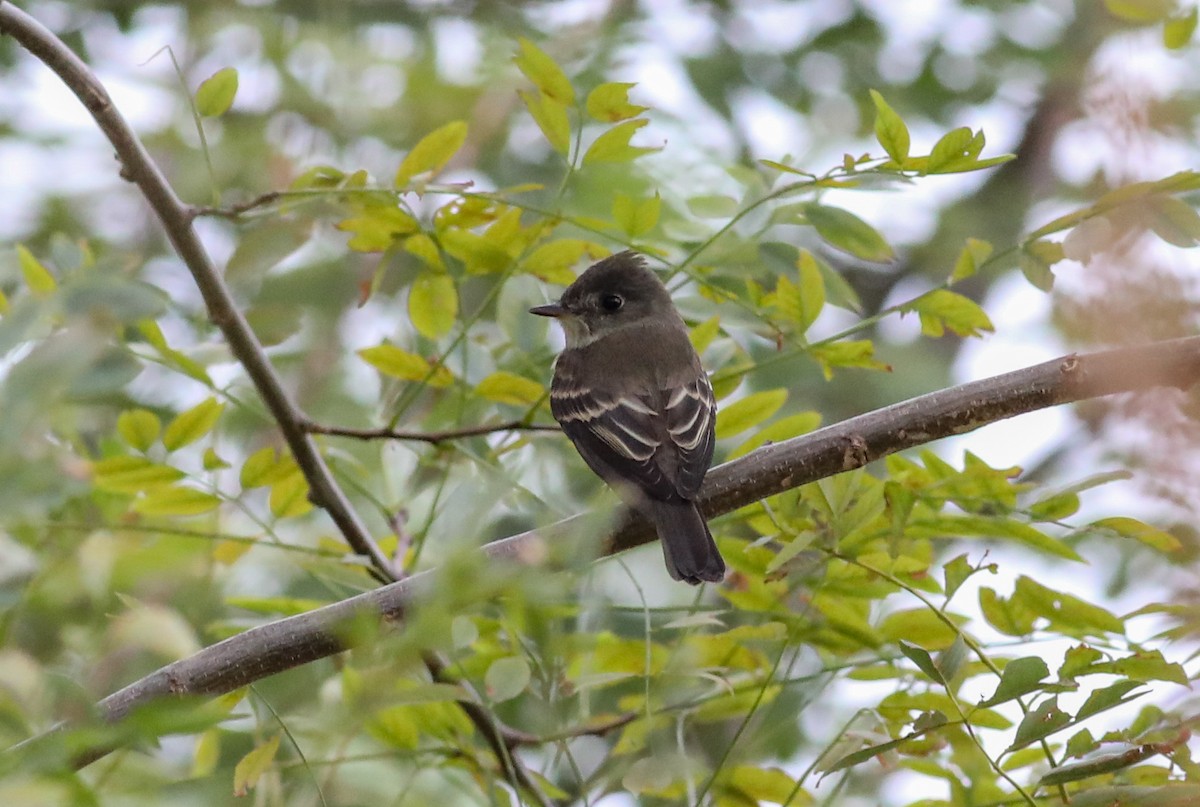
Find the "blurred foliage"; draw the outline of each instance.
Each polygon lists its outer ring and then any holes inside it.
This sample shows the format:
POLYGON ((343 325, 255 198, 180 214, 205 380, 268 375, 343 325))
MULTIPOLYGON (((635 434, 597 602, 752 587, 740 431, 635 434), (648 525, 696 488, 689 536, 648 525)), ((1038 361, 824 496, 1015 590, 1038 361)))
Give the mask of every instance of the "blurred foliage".
MULTIPOLYGON (((549 546, 527 566, 483 568, 476 545, 611 502, 562 438, 517 429, 436 442, 322 437, 327 459, 385 551, 409 571, 441 567, 439 582, 405 625, 340 656, 275 676, 210 704, 149 707, 119 731, 122 750, 76 774, 64 769, 70 744, 98 736, 85 719, 91 703, 142 675, 255 624, 347 597, 373 582, 307 496, 307 483, 144 204, 117 178, 95 131, 41 105, 44 67, 0 39, 4 85, 22 88, 0 103, 0 163, 32 162, 40 182, 20 189, 20 216, 0 224, 0 468, 0 742, 10 746, 65 718, 85 721, 52 753, 1 758, 0 804, 89 804, 222 803, 252 790, 261 804, 532 804, 505 784, 504 767, 457 706, 458 687, 428 680, 420 653, 441 649, 502 721, 540 739, 519 751, 551 800, 589 804, 623 791, 648 804, 1186 804, 1200 800, 1189 740, 1196 704, 1179 700, 1198 623, 1194 597, 1169 599, 1160 579, 1195 560, 1195 531, 1080 511, 1088 490, 1129 476, 991 467, 985 458, 916 452, 760 502, 712 525, 733 572, 725 584, 698 592, 668 583, 655 549, 593 565, 593 535, 549 546), (1101 595, 1072 573, 1085 561, 1113 569, 1101 595)), ((430 431, 550 421, 545 393, 557 337, 525 309, 553 297, 590 261, 625 247, 644 251, 667 277, 720 397, 718 461, 949 382, 955 351, 997 329, 987 295, 1017 272, 1053 298, 1068 339, 1109 344, 1194 331, 1193 280, 1177 267, 1200 241, 1194 81, 1142 92, 1112 68, 1114 54, 1195 66, 1195 8, 1163 0, 938 3, 919 13, 906 4, 842 2, 635 4, 631 3, 27 3, 100 72, 183 198, 198 206, 200 232, 301 408, 323 426, 430 431)), ((1156 393, 1085 408, 1086 428, 1100 436, 1132 421, 1171 450, 1129 456, 1163 496, 1187 503, 1195 400, 1156 393)), ((1085 450, 1078 438, 1057 453, 1065 461, 1085 450)))

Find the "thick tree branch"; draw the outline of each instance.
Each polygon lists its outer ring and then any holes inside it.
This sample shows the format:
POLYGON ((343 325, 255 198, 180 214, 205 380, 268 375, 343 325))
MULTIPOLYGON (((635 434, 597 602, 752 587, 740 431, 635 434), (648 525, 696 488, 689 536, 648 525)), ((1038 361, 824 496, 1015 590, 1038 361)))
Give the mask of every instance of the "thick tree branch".
MULTIPOLYGON (((862 466, 881 457, 1017 415, 1077 400, 1160 387, 1188 388, 1200 382, 1200 337, 1191 337, 1081 356, 1070 355, 1028 368, 925 395, 835 424, 797 438, 768 446, 710 471, 702 493, 702 505, 709 518, 721 515, 777 493, 862 466)), ((377 615, 385 621, 397 621, 437 580, 435 569, 319 609, 253 628, 167 666, 102 700, 97 707, 104 720, 118 721, 136 707, 172 694, 223 694, 275 673, 347 650, 349 631, 342 630, 352 618, 377 615)), ((543 556, 537 546, 569 536, 585 524, 586 515, 581 515, 488 544, 481 549, 494 559, 521 562, 522 558, 543 556)), ((648 523, 634 516, 629 516, 605 537, 602 554, 607 556, 651 541, 654 535, 648 523)), ((81 763, 104 755, 100 748, 81 763)))

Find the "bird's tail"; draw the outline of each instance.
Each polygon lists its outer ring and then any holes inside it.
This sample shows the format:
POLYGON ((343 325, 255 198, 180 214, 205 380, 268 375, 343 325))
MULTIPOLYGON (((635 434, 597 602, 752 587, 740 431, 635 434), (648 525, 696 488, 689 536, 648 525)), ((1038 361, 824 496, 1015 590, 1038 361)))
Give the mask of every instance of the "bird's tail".
POLYGON ((702 581, 719 582, 724 578, 726 567, 702 514, 694 502, 683 500, 671 502, 652 500, 651 504, 654 523, 663 548, 666 566, 672 578, 696 585, 702 581))

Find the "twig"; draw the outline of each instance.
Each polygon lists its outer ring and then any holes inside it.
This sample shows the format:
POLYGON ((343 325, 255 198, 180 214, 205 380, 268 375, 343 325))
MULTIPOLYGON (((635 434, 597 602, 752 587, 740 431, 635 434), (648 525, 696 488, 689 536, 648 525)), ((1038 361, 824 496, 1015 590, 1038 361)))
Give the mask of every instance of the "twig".
POLYGON ((190 218, 205 217, 216 217, 236 220, 249 211, 272 204, 280 199, 284 194, 280 191, 269 191, 249 200, 224 207, 206 206, 194 206, 189 209, 190 218))
POLYGON ((543 432, 560 432, 559 427, 555 425, 528 423, 521 421, 512 421, 490 425, 484 425, 439 431, 426 432, 398 430, 385 427, 369 429, 360 429, 324 425, 306 420, 302 425, 308 433, 339 436, 365 440, 390 439, 426 442, 435 445, 447 441, 502 432, 524 431, 543 432))
MULTIPOLYGON (((701 493, 701 505, 709 518, 730 512, 767 496, 858 467, 892 453, 1024 413, 1084 399, 1165 386, 1186 388, 1200 382, 1200 336, 1080 356, 1070 355, 1021 370, 925 395, 835 424, 797 438, 771 445, 711 470, 701 493)), ((395 622, 432 586, 439 584, 436 571, 426 571, 346 600, 247 630, 154 672, 100 701, 96 712, 111 723, 120 720, 134 708, 168 695, 192 694, 221 695, 265 677, 343 651, 360 631, 343 630, 350 620, 372 614, 395 622)), ((520 563, 525 558, 543 556, 535 548, 577 532, 590 516, 584 514, 491 543, 480 549, 493 559, 520 563)), ((601 555, 611 555, 654 540, 650 524, 630 514, 604 537, 601 555)), ((88 762, 104 755, 109 749, 97 748, 80 759, 88 762)), ((27 743, 39 743, 46 734, 27 743)))

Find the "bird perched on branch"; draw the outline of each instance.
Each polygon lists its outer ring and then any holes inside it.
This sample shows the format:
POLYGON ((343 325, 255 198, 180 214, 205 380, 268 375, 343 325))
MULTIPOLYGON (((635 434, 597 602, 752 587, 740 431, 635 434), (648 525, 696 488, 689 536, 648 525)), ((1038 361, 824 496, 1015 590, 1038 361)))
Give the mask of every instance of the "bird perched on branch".
POLYGON ((688 332, 664 285, 636 253, 625 251, 595 263, 564 291, 559 302, 531 308, 531 313, 557 318, 566 333, 566 346, 556 363, 551 390, 551 412, 589 467, 629 505, 654 523, 671 577, 693 584, 724 579, 725 565, 695 500, 713 456, 716 407, 711 384, 689 339, 688 332))

